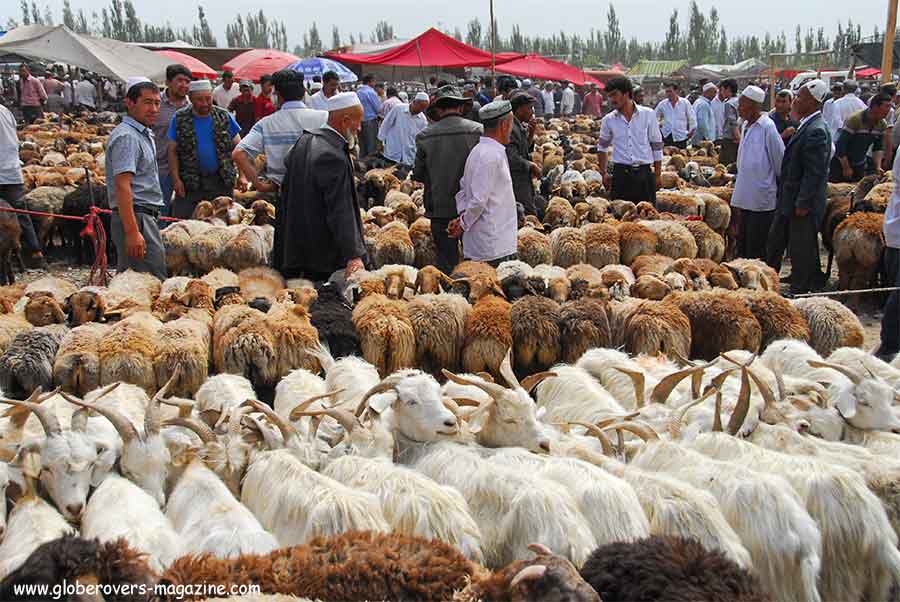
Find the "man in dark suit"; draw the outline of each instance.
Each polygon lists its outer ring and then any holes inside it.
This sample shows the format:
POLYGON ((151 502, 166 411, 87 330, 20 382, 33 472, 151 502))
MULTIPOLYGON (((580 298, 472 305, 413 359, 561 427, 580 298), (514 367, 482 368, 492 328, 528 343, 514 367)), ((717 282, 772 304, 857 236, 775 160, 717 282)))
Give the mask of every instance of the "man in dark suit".
POLYGON ((524 91, 514 91, 510 97, 514 115, 513 126, 509 143, 506 148, 507 155, 516 201, 521 204, 526 215, 537 215, 534 199, 534 186, 532 178, 540 178, 541 170, 531 159, 534 113, 533 107, 535 103, 534 98, 524 91))
POLYGON ((820 80, 814 80, 802 86, 793 104, 793 117, 799 121, 799 126, 785 148, 777 197, 776 214, 770 231, 767 246, 767 262, 776 272, 780 270, 785 249, 789 249, 792 266, 790 293, 795 295, 819 289, 824 283, 819 255, 818 234, 825 214, 828 167, 831 148, 831 135, 821 113, 822 103, 828 90, 827 85, 820 80))

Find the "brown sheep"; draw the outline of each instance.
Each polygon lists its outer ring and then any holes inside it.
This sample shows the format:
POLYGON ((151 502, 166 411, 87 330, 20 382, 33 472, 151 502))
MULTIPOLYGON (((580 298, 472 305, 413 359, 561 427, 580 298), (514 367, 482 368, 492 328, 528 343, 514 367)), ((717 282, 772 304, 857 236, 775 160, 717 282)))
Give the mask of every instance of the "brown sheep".
POLYGON ((165 323, 157 334, 157 353, 153 361, 153 367, 156 377, 157 383, 165 383, 177 373, 177 377, 170 387, 168 394, 180 397, 192 397, 207 378, 211 356, 211 315, 208 323, 185 317, 165 323))
MULTIPOLYGON (((883 230, 884 215, 880 213, 856 212, 840 223, 835 230, 833 243, 839 272, 839 290, 852 290, 866 288, 875 278, 885 245, 883 230)), ((859 295, 854 295, 850 305, 859 306, 859 295)))
POLYGON ((562 267, 566 268, 576 264, 585 262, 586 253, 584 232, 578 228, 568 227, 560 227, 553 231, 550 236, 553 264, 562 267))
POLYGON ((734 349, 742 349, 755 353, 759 351, 762 340, 762 329, 758 321, 743 298, 734 293, 723 293, 719 291, 702 291, 698 292, 676 293, 668 297, 690 320, 692 346, 690 356, 711 361, 724 352, 734 349))
POLYGON ((61 305, 49 291, 36 291, 28 294, 28 300, 24 310, 24 314, 27 320, 33 325, 38 327, 61 323, 65 322, 65 314, 61 305))
POLYGON ((240 271, 238 275, 241 293, 244 299, 248 302, 258 298, 263 298, 269 301, 270 303, 274 301, 278 293, 286 287, 286 283, 281 274, 271 268, 263 267, 252 267, 240 271))
POLYGON ((80 290, 67 299, 66 308, 69 324, 72 326, 78 326, 90 322, 105 322, 106 301, 104 296, 97 290, 88 288, 80 290))
POLYGON ((226 266, 235 271, 265 265, 271 252, 271 239, 267 237, 266 230, 271 231, 271 227, 234 226, 238 229, 235 235, 225 242, 221 248, 220 265, 226 266))
POLYGON ((468 287, 468 298, 470 303, 474 303, 485 295, 494 294, 505 297, 495 269, 486 263, 471 261, 463 261, 454 268, 451 278, 455 285, 463 285, 468 287))
POLYGON ((668 220, 658 220, 656 221, 642 221, 641 224, 655 232, 657 239, 656 253, 674 258, 695 258, 697 254, 697 245, 691 232, 680 222, 668 220))
POLYGON ((710 285, 715 288, 723 288, 727 290, 735 290, 739 288, 737 283, 731 271, 726 267, 710 259, 698 258, 692 261, 703 273, 710 285))
POLYGON ((495 295, 486 295, 475 303, 466 325, 466 335, 462 355, 462 367, 468 373, 487 372, 496 378, 500 378, 500 366, 507 352, 513 345, 510 315, 511 306, 506 300, 495 295))
POLYGON ((546 208, 543 223, 552 230, 561 227, 574 227, 576 224, 577 216, 575 211, 570 202, 562 197, 557 196, 550 199, 546 208))
POLYGON ((360 345, 364 358, 378 369, 381 376, 385 377, 399 369, 415 366, 416 350, 415 331, 408 315, 405 301, 392 300, 378 293, 365 296, 356 306, 352 313, 352 319, 360 338, 360 345))
MULTIPOLYGON (((671 356, 689 357, 692 341, 691 323, 688 318, 670 298, 662 301, 645 300, 614 304, 614 313, 620 313, 616 320, 621 324, 620 338, 625 351, 633 355, 641 354, 654 355, 662 353, 671 356)), ((615 334, 613 344, 617 343, 615 334)))
POLYGON ((433 265, 428 265, 418 270, 415 283, 415 294, 438 294, 443 291, 442 285, 448 288, 452 287, 453 281, 439 269, 433 265))
MULTIPOLYGON (((13 258, 19 256, 21 248, 21 228, 16 215, 10 212, 0 212, 0 285, 10 285, 14 284, 13 258)), ((13 208, 5 201, 0 198, 0 209, 9 209, 13 208)))
POLYGON ((731 221, 731 209, 729 202, 713 194, 703 193, 699 193, 704 202, 704 221, 709 227, 719 234, 724 237, 727 229, 731 221))
POLYGON ((455 372, 459 368, 463 344, 465 340, 466 326, 472 308, 463 296, 453 294, 419 294, 407 305, 407 312, 415 330, 416 346, 416 366, 436 376, 440 375, 442 367, 455 372))
POLYGON ((721 264, 732 272, 735 280, 742 288, 747 288, 753 290, 779 291, 780 279, 777 272, 762 261, 754 259, 737 258, 725 263, 721 264))
POLYGON ((409 234, 415 250, 415 259, 413 265, 420 269, 437 263, 437 253, 436 248, 431 231, 431 222, 427 217, 422 217, 415 220, 409 228, 409 234))
POLYGON ((510 310, 511 329, 514 346, 513 356, 516 372, 526 375, 546 370, 559 361, 561 353, 560 321, 561 317, 559 304, 548 298, 528 295, 514 302, 510 310))
POLYGON ((64 391, 81 397, 100 386, 100 369, 99 348, 101 339, 106 333, 109 327, 103 324, 93 323, 88 323, 71 330, 64 335, 56 355, 53 368, 53 382, 64 391))
POLYGON ((705 290, 711 288, 704 273, 696 263, 695 260, 683 258, 675 261, 666 271, 666 273, 675 272, 685 277, 689 284, 690 290, 705 290))
POLYGON ((265 322, 272 334, 276 355, 272 371, 274 378, 269 384, 276 385, 278 379, 285 376, 294 369, 302 368, 318 374, 320 367, 319 362, 311 352, 319 347, 318 331, 311 325, 308 309, 302 305, 296 304, 274 303, 266 314, 265 322))
POLYGON ((647 273, 638 277, 635 282, 631 287, 631 294, 636 298, 659 301, 665 298, 668 294, 672 292, 672 288, 662 277, 652 273, 647 273))
POLYGON ((536 230, 531 227, 524 227, 518 231, 517 240, 517 252, 519 259, 533 267, 542 264, 552 264, 552 252, 550 238, 545 234, 536 230))
POLYGON ((635 203, 619 199, 611 201, 608 209, 614 218, 621 220, 625 214, 635 209, 635 203))
POLYGON ((629 222, 623 222, 618 225, 618 229, 620 240, 620 260, 624 265, 629 265, 638 257, 642 255, 650 255, 655 253, 658 243, 658 239, 656 233, 645 225, 641 223, 629 222))
POLYGON ((688 229, 694 238, 697 246, 697 258, 703 258, 710 259, 716 262, 720 262, 724 256, 725 250, 725 242, 723 237, 708 226, 705 222, 692 220, 682 222, 682 225, 688 229))
POLYGON ((791 300, 792 305, 797 308, 806 320, 810 330, 810 346, 823 357, 828 357, 836 349, 843 347, 863 347, 865 335, 863 327, 858 317, 841 302, 825 297, 812 297, 791 300))
POLYGON ((590 223, 582 227, 585 236, 586 262, 598 268, 619 263, 620 253, 619 232, 615 227, 608 224, 590 223))
POLYGON ((657 194, 656 208, 660 211, 685 216, 694 216, 703 215, 704 207, 703 201, 694 194, 689 192, 669 191, 659 191, 657 194))
POLYGON ((105 332, 99 344, 100 378, 101 386, 120 381, 136 385, 142 388, 150 395, 155 394, 157 383, 153 366, 153 360, 157 352, 157 335, 163 324, 148 312, 138 312, 118 322, 105 332))
POLYGON ((673 266, 674 260, 670 257, 664 255, 654 254, 640 255, 631 263, 630 267, 636 278, 650 274, 658 276, 660 278, 673 266))
POLYGON ((774 340, 787 338, 797 339, 809 342, 810 336, 810 328, 803 314, 789 301, 776 292, 740 290, 736 293, 742 297, 759 323, 762 330, 761 350, 774 340))
POLYGON ((375 249, 373 261, 376 268, 391 264, 406 265, 413 265, 415 261, 415 249, 408 229, 402 222, 391 222, 383 227, 375 237, 375 249))
POLYGON ((634 209, 630 210, 623 215, 621 219, 623 221, 631 221, 631 222, 643 220, 656 220, 660 219, 660 214, 653 205, 645 201, 643 201, 636 204, 634 209))
POLYGON ((597 347, 608 347, 611 343, 610 327, 607 315, 606 302, 588 297, 565 303, 560 307, 560 325, 561 361, 572 364, 576 361, 589 349, 597 347))
POLYGON ((275 381, 274 370, 276 362, 276 351, 274 338, 265 321, 265 313, 245 305, 233 304, 221 307, 216 313, 213 320, 213 363, 215 372, 244 375, 256 386, 275 381))

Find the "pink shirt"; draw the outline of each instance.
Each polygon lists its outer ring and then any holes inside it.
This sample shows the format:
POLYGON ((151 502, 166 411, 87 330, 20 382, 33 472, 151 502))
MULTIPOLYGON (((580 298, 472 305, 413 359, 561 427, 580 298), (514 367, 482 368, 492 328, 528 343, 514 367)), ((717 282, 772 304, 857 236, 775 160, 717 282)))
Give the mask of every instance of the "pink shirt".
POLYGON ((29 75, 27 79, 21 81, 21 106, 40 106, 42 102, 47 99, 47 94, 41 82, 36 77, 29 75))
POLYGON ((582 112, 585 114, 600 117, 602 116, 602 112, 601 108, 602 98, 599 93, 586 94, 582 102, 582 112))

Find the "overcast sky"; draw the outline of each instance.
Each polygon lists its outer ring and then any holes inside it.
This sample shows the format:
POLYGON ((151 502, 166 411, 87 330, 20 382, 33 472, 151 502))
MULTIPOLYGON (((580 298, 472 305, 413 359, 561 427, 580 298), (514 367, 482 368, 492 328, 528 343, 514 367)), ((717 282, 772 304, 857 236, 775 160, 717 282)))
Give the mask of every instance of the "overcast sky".
MULTIPOLYGON (((456 25, 465 33, 468 20, 477 16, 483 24, 489 23, 488 0, 456 0, 441 2, 430 0, 391 0, 384 2, 369 0, 328 0, 316 2, 289 0, 206 0, 203 5, 219 44, 225 46, 225 25, 233 20, 236 13, 262 8, 268 17, 280 19, 286 23, 290 47, 301 42, 303 33, 314 20, 325 44, 330 46, 332 25, 337 24, 345 44, 351 32, 369 35, 380 18, 392 23, 397 37, 412 37, 430 26, 442 26, 452 31, 456 25)), ((838 20, 845 24, 848 16, 862 25, 864 36, 870 35, 876 23, 881 31, 885 26, 887 3, 882 0, 864 0, 852 3, 852 11, 843 2, 814 0, 772 0, 734 1, 697 0, 704 13, 715 5, 728 35, 786 31, 792 41, 794 27, 824 27, 828 36, 835 34, 838 20)), ((518 22, 524 34, 548 34, 559 30, 586 35, 591 28, 605 30, 608 3, 601 0, 552 0, 548 2, 529 0, 495 0, 495 11, 500 35, 507 35, 512 25, 518 22)), ((679 8, 683 31, 686 27, 686 14, 689 1, 620 0, 614 3, 625 39, 634 35, 643 40, 662 40, 668 27, 668 18, 673 8, 679 8)), ((140 18, 149 22, 193 25, 196 21, 198 0, 133 0, 140 18)), ((9 16, 19 20, 18 0, 1 0, 0 5, 0 23, 5 24, 9 16)), ((70 0, 74 10, 84 8, 86 13, 110 5, 109 0, 70 0)), ((49 4, 56 20, 60 20, 63 0, 38 1, 38 6, 49 4)))

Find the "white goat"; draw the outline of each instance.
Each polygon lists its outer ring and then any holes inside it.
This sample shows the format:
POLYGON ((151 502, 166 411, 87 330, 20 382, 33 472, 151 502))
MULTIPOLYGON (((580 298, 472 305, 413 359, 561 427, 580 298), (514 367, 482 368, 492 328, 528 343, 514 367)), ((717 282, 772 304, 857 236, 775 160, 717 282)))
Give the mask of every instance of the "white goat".
POLYGON ((4 578, 24 563, 35 549, 44 543, 75 532, 75 530, 56 509, 39 497, 28 495, 20 499, 10 513, 6 534, 0 547, 0 578, 4 578))

